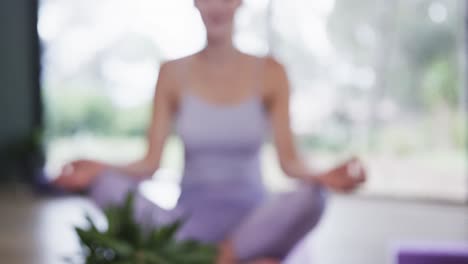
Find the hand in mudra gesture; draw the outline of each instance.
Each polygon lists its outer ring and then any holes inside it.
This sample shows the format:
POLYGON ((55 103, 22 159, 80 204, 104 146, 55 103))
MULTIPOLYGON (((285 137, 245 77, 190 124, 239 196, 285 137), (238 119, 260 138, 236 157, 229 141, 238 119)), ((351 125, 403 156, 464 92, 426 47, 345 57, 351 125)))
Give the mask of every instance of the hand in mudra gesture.
POLYGON ((87 189, 96 177, 104 170, 105 166, 103 163, 97 161, 87 160, 78 160, 67 164, 63 167, 61 172, 59 176, 54 180, 53 184, 64 189, 71 191, 81 191, 87 189))
POLYGON ((330 189, 334 191, 344 193, 348 193, 353 191, 366 181, 367 176, 363 165, 361 161, 357 158, 353 158, 348 161, 332 169, 325 173, 318 176, 317 179, 321 184, 330 189))

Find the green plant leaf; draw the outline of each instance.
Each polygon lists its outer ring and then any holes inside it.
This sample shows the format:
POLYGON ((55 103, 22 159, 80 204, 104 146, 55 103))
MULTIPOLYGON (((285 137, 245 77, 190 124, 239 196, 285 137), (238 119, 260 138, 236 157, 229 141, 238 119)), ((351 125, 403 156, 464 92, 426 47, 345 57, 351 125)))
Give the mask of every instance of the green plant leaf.
POLYGON ((89 224, 87 228, 75 228, 83 248, 82 252, 85 259, 85 264, 207 264, 215 262, 216 254, 216 247, 193 240, 179 241, 175 238, 175 235, 185 221, 179 220, 173 223, 150 230, 145 235, 142 231, 142 227, 134 221, 133 210, 134 198, 133 194, 129 193, 122 207, 115 206, 105 209, 105 213, 108 223, 108 229, 101 232, 88 214, 85 218, 89 224))
POLYGON ((173 240, 176 233, 179 229, 182 224, 182 220, 181 222, 180 220, 166 226, 163 226, 158 229, 153 230, 150 234, 146 243, 147 247, 148 248, 156 250, 162 248, 160 247, 167 246, 171 240, 173 240))

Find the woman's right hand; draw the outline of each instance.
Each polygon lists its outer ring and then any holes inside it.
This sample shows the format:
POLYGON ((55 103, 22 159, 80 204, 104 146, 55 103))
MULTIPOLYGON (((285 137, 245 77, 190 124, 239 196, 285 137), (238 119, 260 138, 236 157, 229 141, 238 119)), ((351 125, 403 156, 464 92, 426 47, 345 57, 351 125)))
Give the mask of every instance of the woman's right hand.
POLYGON ((53 182, 53 184, 66 190, 71 191, 81 191, 87 189, 97 176, 105 170, 108 166, 103 163, 97 161, 87 160, 77 160, 65 165, 62 169, 60 174, 53 182))

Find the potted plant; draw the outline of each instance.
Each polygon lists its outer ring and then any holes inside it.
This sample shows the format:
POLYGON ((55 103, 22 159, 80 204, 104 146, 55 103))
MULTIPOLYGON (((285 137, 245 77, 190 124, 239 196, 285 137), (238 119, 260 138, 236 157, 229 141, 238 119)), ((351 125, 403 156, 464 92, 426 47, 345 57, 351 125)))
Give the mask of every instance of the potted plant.
POLYGON ((108 228, 103 231, 98 229, 90 216, 86 216, 88 224, 87 228, 75 228, 77 234, 80 240, 82 247, 82 253, 79 260, 66 259, 68 262, 75 263, 98 264, 209 264, 215 262, 216 252, 216 246, 205 244, 193 240, 183 241, 176 241, 175 235, 183 221, 179 221, 144 232, 142 227, 133 219, 133 194, 129 194, 124 205, 119 207, 109 207, 104 212, 108 222, 108 228))

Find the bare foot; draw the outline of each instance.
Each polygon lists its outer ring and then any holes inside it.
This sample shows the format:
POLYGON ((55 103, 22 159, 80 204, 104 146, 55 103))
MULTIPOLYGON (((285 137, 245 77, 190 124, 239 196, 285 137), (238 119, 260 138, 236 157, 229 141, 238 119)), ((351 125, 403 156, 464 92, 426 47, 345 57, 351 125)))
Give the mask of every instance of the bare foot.
MULTIPOLYGON (((225 241, 219 245, 219 254, 216 263, 219 264, 240 264, 236 259, 232 245, 232 242, 229 241, 225 241)), ((246 264, 280 264, 280 261, 274 259, 268 258, 264 258, 255 260, 244 263, 246 264)))
POLYGON ((221 243, 218 248, 219 252, 217 259, 216 264, 234 264, 236 263, 233 249, 232 244, 230 241, 228 241, 221 243))

